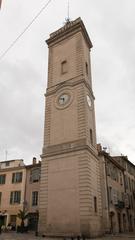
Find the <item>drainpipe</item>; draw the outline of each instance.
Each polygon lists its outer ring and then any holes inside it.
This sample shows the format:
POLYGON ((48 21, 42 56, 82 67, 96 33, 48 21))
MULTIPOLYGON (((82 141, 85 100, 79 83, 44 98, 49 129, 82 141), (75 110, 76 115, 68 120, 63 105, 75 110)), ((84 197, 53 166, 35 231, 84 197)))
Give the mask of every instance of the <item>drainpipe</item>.
MULTIPOLYGON (((107 205, 108 213, 108 220, 109 218, 110 214, 109 216, 110 210, 110 206, 109 197, 108 184, 107 175, 107 171, 106 160, 104 156, 105 166, 105 171, 106 185, 107 193, 107 197, 108 207, 107 205)), ((112 222, 112 219, 111 217, 111 221, 112 222)), ((113 224, 111 223, 111 225, 113 224)))

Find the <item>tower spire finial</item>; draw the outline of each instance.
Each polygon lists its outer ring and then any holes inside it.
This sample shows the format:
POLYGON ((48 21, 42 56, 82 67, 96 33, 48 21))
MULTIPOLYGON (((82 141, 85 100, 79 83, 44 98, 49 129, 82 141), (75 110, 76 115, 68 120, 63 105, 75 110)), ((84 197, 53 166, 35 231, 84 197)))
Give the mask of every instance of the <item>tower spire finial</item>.
POLYGON ((70 19, 69 16, 69 0, 68 1, 68 21, 70 19))

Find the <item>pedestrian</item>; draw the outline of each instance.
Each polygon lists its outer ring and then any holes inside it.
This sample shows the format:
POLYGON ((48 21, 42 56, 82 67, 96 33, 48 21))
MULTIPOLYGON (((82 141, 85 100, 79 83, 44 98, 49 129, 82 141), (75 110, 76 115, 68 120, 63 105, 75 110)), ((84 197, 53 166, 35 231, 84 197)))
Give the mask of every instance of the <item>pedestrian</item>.
POLYGON ((0 235, 2 231, 1 230, 1 224, 0 227, 0 235))

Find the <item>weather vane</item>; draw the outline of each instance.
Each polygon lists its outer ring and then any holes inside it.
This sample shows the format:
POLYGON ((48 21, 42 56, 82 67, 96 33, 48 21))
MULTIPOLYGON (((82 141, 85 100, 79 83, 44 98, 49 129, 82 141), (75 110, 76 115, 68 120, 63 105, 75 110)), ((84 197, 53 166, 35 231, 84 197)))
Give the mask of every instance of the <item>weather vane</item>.
POLYGON ((65 19, 67 24, 69 21, 70 23, 70 19, 69 14, 70 16, 69 9, 70 11, 69 4, 69 0, 68 0, 67 13, 67 18, 65 19))

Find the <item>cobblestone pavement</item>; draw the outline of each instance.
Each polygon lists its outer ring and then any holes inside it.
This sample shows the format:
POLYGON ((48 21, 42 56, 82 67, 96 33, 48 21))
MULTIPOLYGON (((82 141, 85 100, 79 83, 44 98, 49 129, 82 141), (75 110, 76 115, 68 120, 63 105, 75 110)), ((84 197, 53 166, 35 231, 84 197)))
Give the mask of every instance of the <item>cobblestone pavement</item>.
MULTIPOLYGON (((4 233, 0 234, 0 240, 44 240, 42 239, 50 240, 54 240, 54 238, 50 238, 36 237, 34 234, 30 233, 26 234, 12 233, 4 233)), ((131 239, 135 240, 135 233, 133 234, 128 234, 114 235, 116 236, 112 235, 106 236, 101 238, 91 239, 89 240, 131 240, 131 239)), ((63 240, 62 238, 56 239, 55 237, 55 240, 63 240)), ((70 238, 67 238, 67 240, 70 240, 70 238)))

